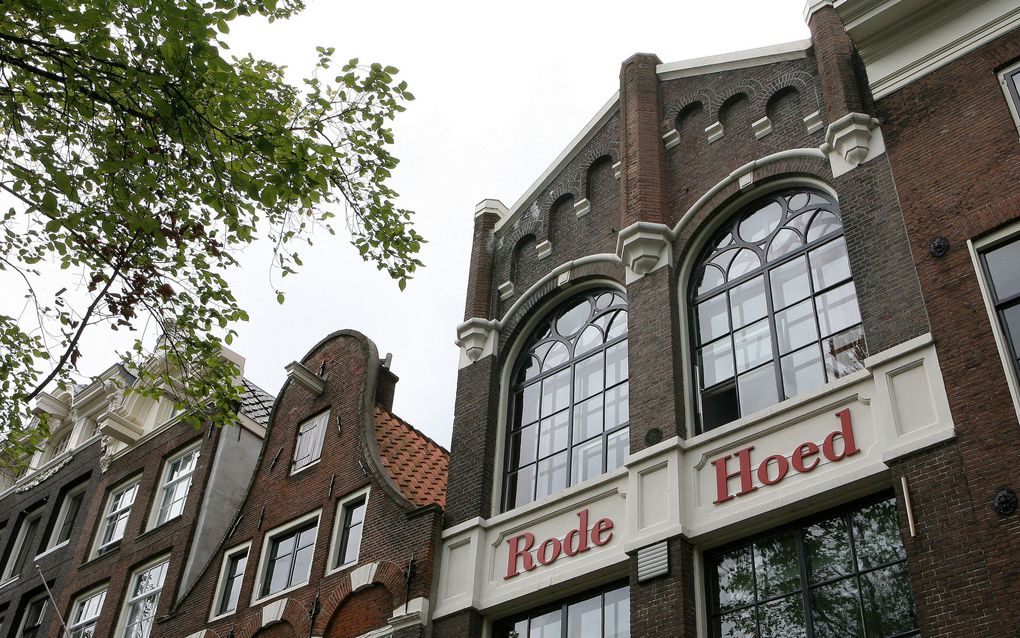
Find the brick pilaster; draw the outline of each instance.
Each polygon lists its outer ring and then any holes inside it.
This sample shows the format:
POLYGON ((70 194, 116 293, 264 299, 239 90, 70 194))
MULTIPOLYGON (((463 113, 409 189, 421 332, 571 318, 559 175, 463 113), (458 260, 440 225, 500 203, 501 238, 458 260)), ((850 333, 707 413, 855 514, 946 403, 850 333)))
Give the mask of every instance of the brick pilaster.
POLYGON ((623 123, 621 130, 621 228, 625 228, 638 221, 660 223, 664 222, 665 151, 659 130, 661 117, 661 109, 659 97, 659 82, 655 68, 661 63, 657 56, 650 54, 636 54, 623 63, 621 73, 620 106, 623 123))
POLYGON ((493 200, 484 200, 476 207, 464 318, 490 318, 492 307, 493 272, 495 253, 494 229, 500 218, 500 209, 505 210, 500 203, 493 200))
POLYGON ((831 123, 851 112, 873 114, 867 89, 867 81, 853 44, 836 11, 830 4, 816 9, 808 21, 820 77, 825 109, 825 121, 831 123))
POLYGON ((667 540, 670 574, 638 584, 637 575, 637 555, 632 555, 630 559, 630 600, 631 636, 645 638, 697 638, 694 556, 693 546, 685 537, 679 536, 667 540))

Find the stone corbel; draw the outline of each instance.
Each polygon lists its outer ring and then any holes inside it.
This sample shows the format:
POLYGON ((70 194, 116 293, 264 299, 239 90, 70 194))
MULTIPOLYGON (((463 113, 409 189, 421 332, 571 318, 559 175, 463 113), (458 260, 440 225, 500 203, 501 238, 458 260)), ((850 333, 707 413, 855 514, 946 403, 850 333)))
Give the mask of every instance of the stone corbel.
POLYGON ((143 427, 139 424, 113 411, 108 411, 99 417, 99 429, 100 433, 113 439, 129 445, 138 440, 144 433, 143 427))
POLYGON ((538 243, 535 247, 538 259, 543 259, 551 255, 552 251, 552 243, 548 240, 544 240, 538 243))
POLYGON ((662 136, 663 140, 666 150, 672 149, 680 143, 680 136, 678 130, 674 128, 669 131, 662 136))
POLYGON ((724 128, 722 123, 718 121, 705 128, 708 143, 712 143, 722 138, 724 134, 724 128))
POLYGON ((612 169, 614 173, 614 177, 616 180, 620 180, 622 176, 622 161, 617 161, 612 165, 612 169))
POLYGON ((773 132, 772 124, 770 118, 764 117, 752 123, 752 129, 756 139, 760 139, 773 132))
POLYGON ((427 623, 429 608, 429 599, 419 597, 408 601, 407 604, 393 610, 393 614, 389 621, 389 625, 395 630, 401 629, 427 623))
POLYGON ((284 367, 287 373, 288 379, 300 385, 316 396, 321 395, 325 388, 325 380, 321 377, 317 375, 300 362, 295 361, 284 367))
POLYGON ((862 113, 849 113, 829 125, 826 134, 826 141, 819 149, 828 155, 833 176, 837 177, 885 153, 884 143, 878 119, 862 113))
POLYGON ((667 225, 647 222, 637 222, 618 232, 617 251, 626 269, 626 280, 628 284, 641 278, 645 275, 669 264, 672 260, 672 233, 667 225))
POLYGON ((514 292, 514 286, 513 282, 508 281, 499 285, 497 289, 499 296, 500 301, 505 300, 513 296, 514 292))
POLYGON ((579 218, 585 215, 590 211, 591 207, 590 202, 587 198, 583 198, 576 201, 573 206, 575 213, 576 217, 579 218))
POLYGON ((459 325, 457 331, 457 345, 461 348, 460 368, 464 368, 481 359, 495 353, 496 343, 498 332, 498 322, 480 318, 472 318, 459 325))
POLYGON ((41 392, 36 399, 36 404, 33 413, 37 415, 41 413, 46 413, 57 419, 64 419, 68 417, 70 413, 70 406, 51 394, 46 392, 41 392))

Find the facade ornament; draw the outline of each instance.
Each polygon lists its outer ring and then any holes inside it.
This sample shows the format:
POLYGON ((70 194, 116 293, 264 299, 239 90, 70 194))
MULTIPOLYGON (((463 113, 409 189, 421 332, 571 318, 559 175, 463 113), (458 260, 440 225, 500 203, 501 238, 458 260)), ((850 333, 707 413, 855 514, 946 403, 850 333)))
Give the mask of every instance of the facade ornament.
POLYGON ((113 440, 107 435, 100 436, 100 447, 102 451, 99 462, 101 473, 106 473, 108 470, 113 457, 113 440))
POLYGON ((626 267, 626 280, 628 284, 672 262, 672 233, 667 225, 647 222, 636 222, 620 231, 617 240, 617 252, 626 267))
POLYGON ((820 148, 829 158, 833 176, 837 177, 850 171, 862 164, 885 153, 884 143, 878 119, 863 113, 851 112, 830 124, 826 131, 825 142, 820 148))
POLYGON ((940 258, 946 255, 949 251, 950 245, 948 240, 946 237, 939 235, 932 239, 929 246, 929 251, 932 256, 936 258, 940 258))
POLYGON ((1009 488, 1003 488, 996 494, 993 505, 993 510, 1001 516, 1007 516, 1016 512, 1018 508, 1018 498, 1016 492, 1009 488))
POLYGON ((25 483, 15 490, 15 493, 23 493, 39 485, 53 476, 71 461, 74 455, 73 453, 69 453, 57 464, 45 469, 44 471, 38 472, 33 476, 31 481, 25 483))
POLYGON ((498 331, 498 322, 480 318, 472 318, 459 325, 457 331, 457 344, 461 350, 460 368, 463 368, 485 357, 495 353, 498 331))

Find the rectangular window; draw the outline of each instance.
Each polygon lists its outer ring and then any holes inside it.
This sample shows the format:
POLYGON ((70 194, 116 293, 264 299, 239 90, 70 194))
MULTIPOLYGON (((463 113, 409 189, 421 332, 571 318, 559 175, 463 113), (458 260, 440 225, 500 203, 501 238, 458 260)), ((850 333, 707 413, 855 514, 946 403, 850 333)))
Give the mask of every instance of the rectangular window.
POLYGON ((44 593, 29 602, 24 613, 21 625, 21 629, 18 634, 19 638, 35 638, 42 635, 41 630, 45 615, 47 604, 47 599, 44 593))
POLYGON ((131 509, 137 494, 140 480, 136 478, 127 484, 118 488, 110 495, 104 516, 101 522, 97 554, 102 554, 115 548, 125 533, 131 509))
POLYGON ((182 514, 199 456, 199 448, 195 447, 170 459, 166 465, 161 484, 159 505, 153 527, 158 526, 182 514))
POLYGON ((899 531, 895 498, 851 507, 707 554, 706 559, 712 637, 738 638, 761 636, 837 636, 848 638, 880 636, 919 636, 906 567, 906 556, 899 531))
POLYGON ((313 517, 304 519, 286 529, 268 534, 268 540, 264 545, 262 559, 261 580, 257 590, 259 598, 264 598, 307 583, 309 579, 318 525, 318 512, 313 517))
POLYGON ((170 558, 164 558, 161 562, 137 572, 132 576, 126 602, 124 630, 122 635, 126 638, 145 638, 149 637, 158 606, 161 590, 163 586, 170 558))
POLYGON ((999 79, 1002 87, 1009 107, 1019 131, 1020 129, 1020 63, 1012 65, 999 73, 999 79))
POLYGON ((49 550, 69 542, 84 499, 86 486, 82 485, 71 490, 65 495, 58 514, 49 545, 49 550))
POLYGON ((240 548, 230 551, 225 555, 220 575, 220 585, 214 607, 213 617, 223 616, 236 610, 243 578, 250 548, 250 543, 240 548))
POLYGON ((4 582, 21 576, 30 556, 33 556, 38 544, 37 534, 40 526, 43 509, 40 507, 25 516, 19 528, 18 534, 10 553, 0 582, 4 582))
POLYGON ((562 603, 518 616, 497 624, 494 634, 498 638, 560 638, 564 636, 571 638, 630 638, 629 587, 625 585, 612 587, 601 591, 587 593, 562 603))
POLYGON ((367 493, 362 493, 339 503, 337 521, 338 526, 334 534, 333 558, 330 564, 334 570, 357 563, 363 532, 367 503, 367 493))
POLYGON ((306 421, 299 426, 295 448, 294 459, 292 465, 292 474, 319 460, 323 441, 328 421, 329 413, 328 411, 306 421))
POLYGON ((94 638, 96 626, 105 600, 106 588, 81 597, 75 603, 69 618, 68 629, 71 638, 94 638))
POLYGON ((1016 411, 1020 414, 1020 232, 1018 226, 1013 225, 974 242, 968 242, 995 339, 1006 375, 1006 379, 1016 411))

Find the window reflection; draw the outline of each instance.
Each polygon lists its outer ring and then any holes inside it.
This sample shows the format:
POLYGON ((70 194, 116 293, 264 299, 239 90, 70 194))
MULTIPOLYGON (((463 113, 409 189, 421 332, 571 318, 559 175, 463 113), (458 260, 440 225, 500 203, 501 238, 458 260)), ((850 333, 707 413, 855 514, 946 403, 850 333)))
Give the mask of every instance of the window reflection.
POLYGON ((601 591, 586 594, 557 605, 513 619, 508 622, 497 623, 495 634, 498 638, 630 638, 629 586, 618 586, 601 591))

